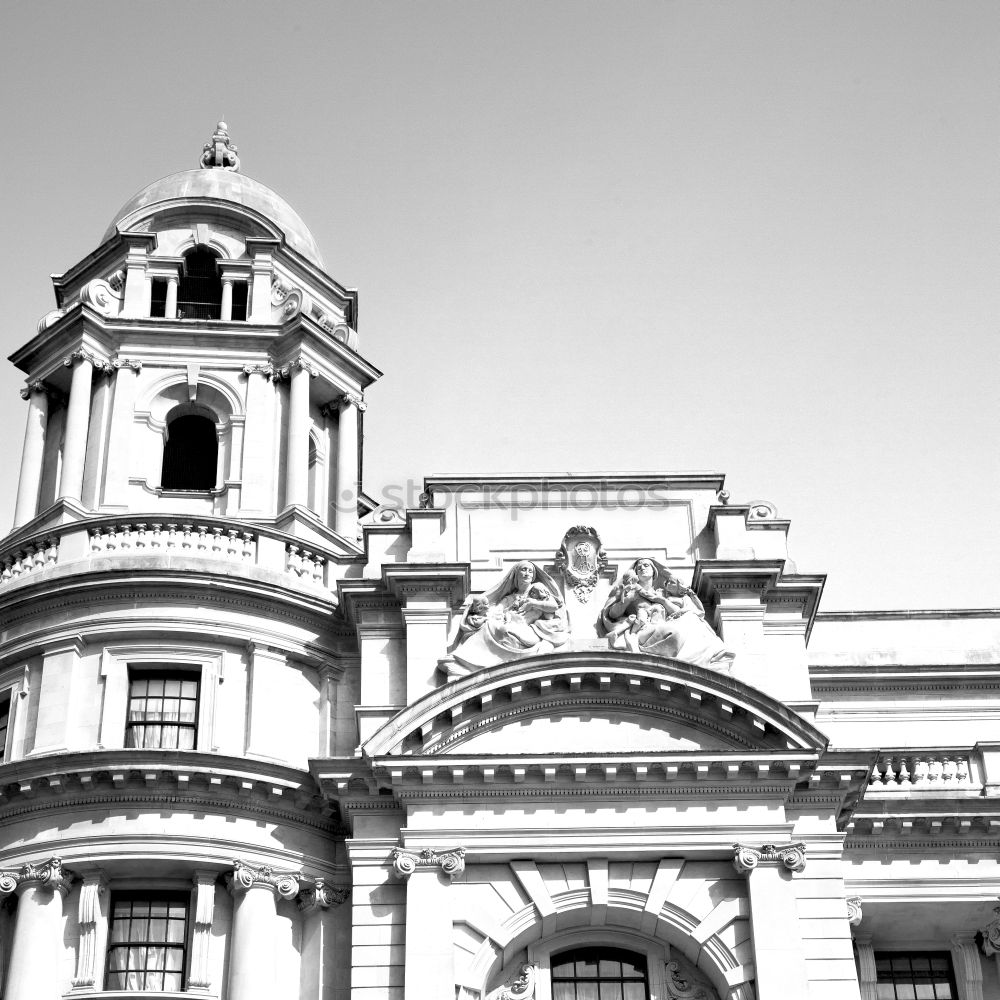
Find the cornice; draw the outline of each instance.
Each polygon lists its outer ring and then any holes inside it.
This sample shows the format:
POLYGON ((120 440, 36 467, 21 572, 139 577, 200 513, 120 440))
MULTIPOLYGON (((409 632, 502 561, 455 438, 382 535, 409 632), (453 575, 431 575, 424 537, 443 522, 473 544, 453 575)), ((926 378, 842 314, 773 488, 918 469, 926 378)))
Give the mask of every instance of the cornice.
POLYGON ((696 471, 659 474, 644 472, 606 472, 596 471, 588 473, 539 473, 467 474, 461 473, 447 474, 437 473, 424 477, 424 491, 431 493, 449 493, 459 491, 464 487, 477 487, 485 492, 524 487, 540 489, 587 488, 612 491, 630 487, 652 488, 663 487, 675 490, 709 490, 716 493, 723 488, 725 477, 722 473, 696 471))
POLYGON ((0 822, 6 823, 27 815, 52 811, 76 811, 91 806, 123 805, 170 806, 201 811, 251 814, 336 834, 341 829, 308 772, 262 762, 249 763, 246 759, 189 751, 115 750, 45 755, 0 766, 0 822))

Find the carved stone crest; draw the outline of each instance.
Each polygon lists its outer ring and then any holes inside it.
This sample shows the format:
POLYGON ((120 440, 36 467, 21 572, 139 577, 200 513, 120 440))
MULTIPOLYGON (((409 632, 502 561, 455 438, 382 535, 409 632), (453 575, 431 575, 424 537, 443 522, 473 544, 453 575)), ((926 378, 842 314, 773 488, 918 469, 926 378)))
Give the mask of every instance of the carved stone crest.
POLYGON ((567 589, 571 589, 580 603, 585 602, 593 590, 602 572, 607 565, 607 558, 597 532, 591 527, 579 525, 570 528, 566 533, 555 555, 555 568, 563 576, 567 589))

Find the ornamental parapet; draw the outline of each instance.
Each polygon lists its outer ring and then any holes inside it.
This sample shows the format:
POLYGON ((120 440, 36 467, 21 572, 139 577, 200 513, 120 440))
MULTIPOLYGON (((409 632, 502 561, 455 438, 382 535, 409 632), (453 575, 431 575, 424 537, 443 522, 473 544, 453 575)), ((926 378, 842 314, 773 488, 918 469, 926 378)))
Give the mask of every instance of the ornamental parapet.
POLYGON ((442 851, 437 851, 427 848, 418 851, 401 848, 394 849, 390 859, 397 875, 406 879, 419 870, 438 870, 449 879, 453 878, 463 873, 465 868, 465 848, 459 847, 442 851))
POLYGON ((0 870, 0 895, 4 896, 28 888, 46 888, 67 894, 76 874, 63 867, 61 858, 55 857, 39 863, 27 863, 16 869, 0 870))
POLYGON ((0 588, 27 575, 59 565, 90 560, 128 557, 189 556, 229 565, 241 576, 250 567, 286 576, 291 586, 303 581, 325 590, 335 590, 336 582, 332 571, 343 551, 312 542, 303 546, 301 540, 275 529, 237 522, 233 519, 140 513, 131 517, 103 517, 49 526, 40 531, 22 533, 0 553, 0 588))
POLYGON ((738 843, 734 845, 734 866, 738 872, 747 874, 761 866, 783 867, 795 873, 804 871, 806 860, 806 845, 800 842, 783 845, 765 844, 758 848, 738 843))

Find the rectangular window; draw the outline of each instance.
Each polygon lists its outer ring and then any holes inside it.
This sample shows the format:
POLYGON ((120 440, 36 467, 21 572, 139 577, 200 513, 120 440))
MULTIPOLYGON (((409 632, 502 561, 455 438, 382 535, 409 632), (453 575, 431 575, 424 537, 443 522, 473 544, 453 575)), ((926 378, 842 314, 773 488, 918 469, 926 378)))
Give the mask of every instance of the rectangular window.
POLYGON ((11 714, 11 691, 7 689, 0 697, 0 763, 8 761, 8 738, 10 726, 11 714))
POLYGON ((248 294, 248 283, 237 281, 233 283, 232 294, 232 310, 231 317, 232 321, 245 322, 247 318, 248 294))
POLYGON ((166 279, 158 278, 151 279, 151 307, 150 316, 154 318, 161 318, 166 316, 166 303, 168 283, 166 279))
POLYGON ((130 671, 129 695, 125 741, 127 748, 195 750, 197 744, 197 731, 199 679, 195 672, 142 671, 130 671))
POLYGON ((118 893, 112 895, 105 989, 140 992, 181 992, 184 988, 187 955, 189 895, 177 893, 118 893))
POLYGON ((878 1000, 957 1000, 958 996, 949 952, 875 952, 877 981, 876 994, 878 1000))

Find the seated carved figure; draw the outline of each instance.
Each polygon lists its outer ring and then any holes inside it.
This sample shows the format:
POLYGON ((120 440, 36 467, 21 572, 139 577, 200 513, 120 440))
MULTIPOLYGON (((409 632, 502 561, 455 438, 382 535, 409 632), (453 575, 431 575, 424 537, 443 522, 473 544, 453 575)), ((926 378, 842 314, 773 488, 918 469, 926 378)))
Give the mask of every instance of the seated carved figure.
POLYGON ((611 647, 665 656, 719 670, 727 670, 734 657, 704 618, 704 607, 693 591, 683 585, 663 566, 649 558, 640 558, 624 574, 612 590, 602 612, 601 619, 611 647))
POLYGON ((526 655, 550 652, 566 643, 569 638, 562 599, 554 581, 532 562, 522 561, 509 571, 495 587, 473 600, 460 625, 460 644, 454 654, 456 660, 471 668, 490 666, 526 655))

